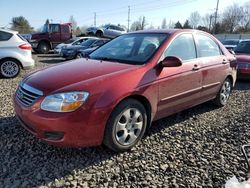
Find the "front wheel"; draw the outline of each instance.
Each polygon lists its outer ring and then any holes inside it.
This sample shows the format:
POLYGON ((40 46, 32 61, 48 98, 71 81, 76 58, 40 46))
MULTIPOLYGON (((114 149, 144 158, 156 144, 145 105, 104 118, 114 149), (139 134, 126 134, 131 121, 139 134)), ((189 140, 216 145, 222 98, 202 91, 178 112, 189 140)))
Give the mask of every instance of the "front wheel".
POLYGON ((17 76, 19 74, 20 70, 20 66, 18 61, 13 59, 6 59, 0 62, 0 73, 3 77, 8 78, 13 78, 17 76))
POLYGON ((77 59, 83 58, 83 55, 81 53, 77 53, 75 57, 77 59))
POLYGON ((107 123, 105 131, 104 138, 103 142, 107 147, 116 152, 122 152, 130 149, 135 146, 142 137, 146 129, 147 123, 147 114, 145 109, 143 105, 139 101, 132 99, 128 99, 121 102, 113 111, 107 123))
POLYGON ((38 45, 37 49, 35 50, 39 51, 37 52, 41 54, 45 54, 49 53, 50 47, 48 43, 44 42, 40 42, 38 45))
POLYGON ((214 101, 215 104, 220 107, 225 106, 227 103, 232 90, 232 83, 230 79, 228 77, 223 83, 214 101))

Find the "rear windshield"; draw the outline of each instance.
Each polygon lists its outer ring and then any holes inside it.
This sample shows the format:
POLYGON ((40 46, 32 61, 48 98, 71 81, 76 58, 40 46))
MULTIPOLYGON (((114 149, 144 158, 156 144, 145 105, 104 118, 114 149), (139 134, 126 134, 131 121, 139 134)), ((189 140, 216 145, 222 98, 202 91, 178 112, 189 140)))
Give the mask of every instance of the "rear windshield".
POLYGON ((222 44, 227 45, 236 45, 240 42, 237 40, 227 40, 222 42, 224 43, 222 44))
POLYGON ((243 53, 250 54, 250 41, 244 41, 240 42, 237 46, 234 51, 237 53, 243 53))
POLYGON ((0 41, 7 41, 14 35, 12 34, 7 32, 1 31, 0 32, 0 41))

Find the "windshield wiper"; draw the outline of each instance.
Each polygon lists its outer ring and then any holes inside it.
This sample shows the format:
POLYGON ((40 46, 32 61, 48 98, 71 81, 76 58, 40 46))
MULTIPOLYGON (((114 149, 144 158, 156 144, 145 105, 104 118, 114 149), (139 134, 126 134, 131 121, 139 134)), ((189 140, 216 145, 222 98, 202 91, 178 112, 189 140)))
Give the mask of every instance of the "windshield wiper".
POLYGON ((95 59, 103 61, 110 61, 115 62, 119 62, 119 60, 107 57, 96 57, 98 58, 93 58, 95 59))

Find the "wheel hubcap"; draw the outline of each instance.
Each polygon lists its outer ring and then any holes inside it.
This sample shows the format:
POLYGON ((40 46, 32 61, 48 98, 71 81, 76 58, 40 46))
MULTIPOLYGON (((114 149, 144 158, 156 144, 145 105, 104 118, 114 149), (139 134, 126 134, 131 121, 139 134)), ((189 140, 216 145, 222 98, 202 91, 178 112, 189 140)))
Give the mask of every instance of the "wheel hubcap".
POLYGON ((226 103, 230 95, 231 91, 231 86, 229 81, 225 81, 225 82, 222 87, 220 95, 221 102, 224 104, 226 103))
POLYGON ((117 121, 115 132, 116 136, 116 140, 117 140, 119 144, 124 145, 124 146, 132 144, 136 141, 140 134, 142 130, 143 126, 143 117, 141 113, 138 109, 132 108, 128 108, 130 109, 126 109, 119 118, 118 123, 117 121))
POLYGON ((15 76, 18 72, 19 71, 19 67, 15 62, 11 61, 7 61, 3 63, 2 62, 1 68, 1 72, 3 75, 3 76, 7 77, 11 77, 15 76))

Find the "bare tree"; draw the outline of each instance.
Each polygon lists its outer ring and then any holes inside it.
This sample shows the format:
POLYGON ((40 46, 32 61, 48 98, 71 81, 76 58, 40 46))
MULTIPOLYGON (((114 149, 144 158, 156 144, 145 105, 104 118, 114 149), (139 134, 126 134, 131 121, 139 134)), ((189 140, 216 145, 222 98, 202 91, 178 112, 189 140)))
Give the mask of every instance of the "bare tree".
POLYGON ((74 33, 75 32, 77 28, 77 23, 74 17, 71 15, 69 19, 69 21, 72 25, 72 29, 74 33))
POLYGON ((198 11, 194 11, 196 12, 192 12, 190 15, 189 19, 188 19, 190 24, 192 28, 197 28, 200 23, 201 17, 198 11))
POLYGON ((228 7, 227 7, 223 13, 222 23, 221 24, 225 31, 231 33, 232 33, 236 30, 239 25, 240 22, 244 16, 241 8, 236 4, 233 5, 228 7))
POLYGON ((139 20, 136 21, 131 24, 131 28, 130 29, 131 31, 144 30, 147 24, 145 16, 141 17, 140 16, 139 20))
POLYGON ((162 27, 162 29, 166 29, 167 27, 166 19, 165 17, 162 21, 161 29, 162 27))
POLYGON ((246 3, 243 7, 242 5, 241 9, 243 13, 243 16, 240 21, 240 31, 246 32, 250 30, 250 2, 246 3))

